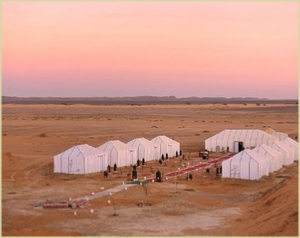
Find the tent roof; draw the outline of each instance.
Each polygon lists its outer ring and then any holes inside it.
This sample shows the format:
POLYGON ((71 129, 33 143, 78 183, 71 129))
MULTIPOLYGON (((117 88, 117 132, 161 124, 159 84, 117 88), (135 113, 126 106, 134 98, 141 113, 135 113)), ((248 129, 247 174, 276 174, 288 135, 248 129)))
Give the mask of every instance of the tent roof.
POLYGON ((289 136, 285 133, 279 132, 275 132, 271 134, 274 136, 278 136, 278 137, 282 136, 286 138, 289 136))
POLYGON ((156 139, 160 139, 166 144, 170 144, 179 143, 177 141, 170 139, 170 138, 163 135, 159 136, 158 136, 154 138, 151 140, 152 142, 158 140, 156 139))
POLYGON ((74 146, 67 150, 57 155, 65 155, 70 154, 76 150, 84 156, 89 156, 97 154, 105 154, 105 152, 99 150, 91 146, 86 144, 81 144, 83 145, 78 145, 74 146))
POLYGON ((219 133, 207 139, 210 139, 215 137, 219 138, 218 137, 222 138, 224 135, 233 134, 235 138, 236 137, 239 137, 243 135, 243 136, 247 138, 247 137, 251 137, 251 135, 255 133, 261 136, 265 136, 273 140, 278 140, 278 138, 267 133, 261 130, 257 129, 249 129, 251 130, 243 129, 225 129, 219 133))
POLYGON ((289 137, 286 138, 280 141, 281 142, 285 144, 288 143, 286 144, 290 144, 294 146, 294 147, 298 147, 298 142, 294 140, 289 137))
POLYGON ((245 149, 247 150, 244 150, 233 156, 232 159, 233 161, 240 160, 245 156, 243 155, 248 155, 249 157, 254 159, 254 160, 258 162, 261 161, 265 161, 265 157, 262 156, 254 151, 250 149, 245 149))
POLYGON ((113 141, 109 141, 98 147, 99 148, 101 147, 104 151, 105 149, 108 145, 110 145, 116 149, 117 151, 128 150, 135 150, 135 148, 133 148, 122 142, 118 140, 111 140, 113 141))
POLYGON ((272 148, 265 144, 261 144, 263 145, 260 145, 254 148, 253 150, 255 151, 255 149, 256 149, 260 150, 261 148, 265 151, 272 155, 276 155, 280 154, 280 153, 272 148))
POLYGON ((127 145, 130 144, 134 145, 135 144, 141 144, 146 147, 152 147, 150 146, 156 147, 160 146, 156 144, 151 141, 148 140, 144 138, 137 138, 133 140, 132 140, 127 143, 127 145))
POLYGON ((277 145, 278 147, 285 151, 289 151, 292 149, 290 147, 283 143, 279 141, 273 141, 273 144, 277 145))

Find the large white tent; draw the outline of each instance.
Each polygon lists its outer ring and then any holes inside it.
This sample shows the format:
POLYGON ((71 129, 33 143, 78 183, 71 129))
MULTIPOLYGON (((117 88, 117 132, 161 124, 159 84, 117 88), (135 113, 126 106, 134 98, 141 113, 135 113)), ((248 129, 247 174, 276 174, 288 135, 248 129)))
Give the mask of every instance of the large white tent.
POLYGON ((121 167, 135 164, 137 160, 137 158, 136 149, 131 147, 124 143, 118 140, 113 140, 105 143, 96 148, 107 153, 108 163, 111 166, 117 165, 117 167, 121 167))
POLYGON ((292 149, 293 149, 294 153, 293 160, 296 161, 298 160, 298 142, 297 142, 294 140, 288 137, 280 141, 282 143, 286 145, 292 149))
POLYGON ((248 130, 240 129, 227 129, 205 140, 205 149, 214 152, 219 152, 223 149, 228 150, 228 152, 239 152, 245 149, 252 149, 257 146, 261 144, 266 144, 270 142, 278 140, 278 138, 271 135, 261 130, 255 129, 248 130))
POLYGON ((262 176, 267 175, 268 177, 269 171, 269 165, 268 158, 264 157, 249 149, 247 149, 243 151, 226 160, 222 162, 222 177, 225 178, 237 178, 251 180, 257 180, 261 178, 262 176))
POLYGON ((282 154, 277 151, 273 149, 265 144, 263 144, 254 148, 253 151, 269 159, 269 172, 273 172, 279 170, 282 166, 282 154))
POLYGON ((279 141, 269 141, 271 142, 267 143, 268 146, 281 153, 282 155, 282 161, 283 165, 288 165, 293 163, 294 153, 293 149, 292 149, 286 145, 279 141))
POLYGON ((179 156, 180 152, 180 143, 169 138, 165 136, 158 136, 154 138, 151 141, 156 144, 159 145, 160 149, 160 156, 158 157, 162 157, 163 154, 165 157, 167 153, 168 155, 168 157, 172 157, 176 156, 176 151, 179 156))
POLYGON ((54 173, 80 174, 86 174, 91 173, 100 172, 105 170, 107 166, 107 153, 106 153, 86 144, 78 145, 71 148, 55 156, 54 157, 54 173))
POLYGON ((144 138, 137 138, 133 140, 132 140, 126 144, 129 146, 137 149, 137 159, 141 160, 143 159, 146 161, 155 160, 159 159, 160 153, 160 146, 144 138))

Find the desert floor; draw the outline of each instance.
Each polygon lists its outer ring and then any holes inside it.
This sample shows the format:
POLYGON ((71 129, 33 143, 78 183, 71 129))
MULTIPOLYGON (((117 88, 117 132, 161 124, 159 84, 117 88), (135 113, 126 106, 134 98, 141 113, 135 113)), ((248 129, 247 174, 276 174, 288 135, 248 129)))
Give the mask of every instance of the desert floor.
MULTIPOLYGON (((79 236, 247 236, 298 236, 298 163, 296 162, 256 181, 217 178, 215 174, 206 175, 204 169, 193 172, 193 180, 189 181, 183 176, 170 179, 161 183, 149 183, 144 186, 137 185, 113 194, 113 198, 108 196, 91 200, 84 207, 76 209, 44 209, 38 205, 48 199, 52 200, 68 201, 69 197, 75 198, 87 195, 120 185, 123 181, 127 182, 127 174, 132 171, 130 167, 118 168, 118 173, 111 173, 107 179, 100 173, 82 176, 53 174, 53 157, 75 145, 86 143, 96 147, 108 141, 117 139, 126 143, 134 138, 143 137, 149 140, 159 135, 165 135, 179 142, 183 153, 189 159, 181 162, 179 158, 172 158, 160 165, 155 161, 148 162, 144 168, 137 169, 139 178, 152 176, 158 168, 164 172, 173 171, 178 167, 204 162, 198 155, 198 151, 204 149, 204 140, 225 129, 258 129, 265 130, 270 127, 277 131, 286 133, 293 139, 298 138, 298 104, 246 104, 237 104, 127 105, 19 105, 4 104, 2 108, 2 235, 37 236, 60 236, 64 235, 79 236), (142 207, 136 205, 141 199, 149 204, 142 207), (108 203, 112 198, 115 204, 108 203)), ((212 154, 212 157, 219 157, 223 154, 212 154)))

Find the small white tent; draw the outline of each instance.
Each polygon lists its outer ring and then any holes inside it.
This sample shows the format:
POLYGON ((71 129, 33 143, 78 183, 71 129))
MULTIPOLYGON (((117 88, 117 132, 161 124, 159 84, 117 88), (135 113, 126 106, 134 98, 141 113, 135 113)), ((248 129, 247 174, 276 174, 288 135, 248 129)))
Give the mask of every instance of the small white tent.
POLYGON ((247 149, 222 162, 222 177, 225 178, 238 178, 250 180, 257 180, 261 178, 262 176, 270 174, 269 173, 269 163, 267 158, 260 155, 253 151, 249 149, 247 149))
POLYGON ((296 161, 298 160, 298 142, 297 142, 294 140, 288 137, 280 141, 282 143, 286 145, 292 149, 293 149, 294 153, 293 160, 296 161))
POLYGON ((240 129, 235 130, 231 129, 227 129, 205 140, 205 149, 215 152, 219 152, 223 149, 227 150, 230 152, 239 152, 245 149, 252 149, 257 146, 261 144, 266 144, 271 141, 278 140, 278 138, 271 135, 261 130, 255 129, 248 130, 240 129))
POLYGON ((277 151, 273 149, 265 144, 263 144, 254 148, 253 151, 269 159, 269 172, 273 172, 279 170, 282 166, 282 155, 277 151))
POLYGON ((138 158, 141 162, 143 158, 146 161, 155 160, 159 159, 160 151, 159 145, 156 144, 144 138, 139 138, 132 140, 126 144, 129 146, 137 149, 137 160, 138 158))
POLYGON ((267 145, 277 151, 281 153, 282 155, 282 161, 283 165, 288 165, 293 163, 294 153, 294 152, 291 148, 279 141, 272 141, 274 142, 269 142, 267 145))
POLYGON ((87 144, 78 145, 71 148, 55 156, 54 157, 54 173, 80 174, 86 174, 91 173, 100 172, 105 170, 107 166, 107 154, 87 144))
POLYGON ((137 160, 136 149, 129 146, 122 142, 118 140, 113 140, 105 143, 96 148, 107 153, 108 163, 111 166, 117 165, 117 167, 121 167, 135 164, 137 160))
POLYGON ((179 156, 180 152, 180 143, 173 140, 165 136, 158 136, 154 138, 151 141, 156 144, 160 146, 160 156, 158 157, 162 157, 163 154, 165 157, 167 153, 168 155, 168 157, 172 157, 176 156, 176 151, 179 156))

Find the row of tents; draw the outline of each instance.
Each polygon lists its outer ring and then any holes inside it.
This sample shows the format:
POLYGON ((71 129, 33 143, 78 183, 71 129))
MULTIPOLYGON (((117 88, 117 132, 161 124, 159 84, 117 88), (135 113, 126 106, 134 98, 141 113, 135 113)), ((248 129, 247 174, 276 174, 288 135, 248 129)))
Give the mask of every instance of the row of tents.
POLYGON ((143 138, 138 138, 128 142, 126 144, 118 140, 112 140, 105 143, 96 148, 86 144, 81 145, 77 145, 59 154, 54 156, 54 173, 81 174, 85 174, 105 171, 109 165, 112 166, 122 167, 136 164, 138 160, 143 161, 157 160, 163 156, 166 157, 174 157, 180 153, 180 143, 165 136, 158 136, 150 140, 143 138))
POLYGON ((269 128, 267 131, 257 130, 225 130, 214 136, 207 139, 205 142, 206 149, 210 148, 211 151, 220 151, 220 148, 225 149, 229 152, 233 152, 237 153, 232 157, 222 162, 222 178, 238 178, 252 180, 257 180, 263 176, 275 171, 279 170, 282 166, 292 164, 293 162, 298 160, 298 142, 288 137, 288 135, 283 133, 277 132, 269 128))

